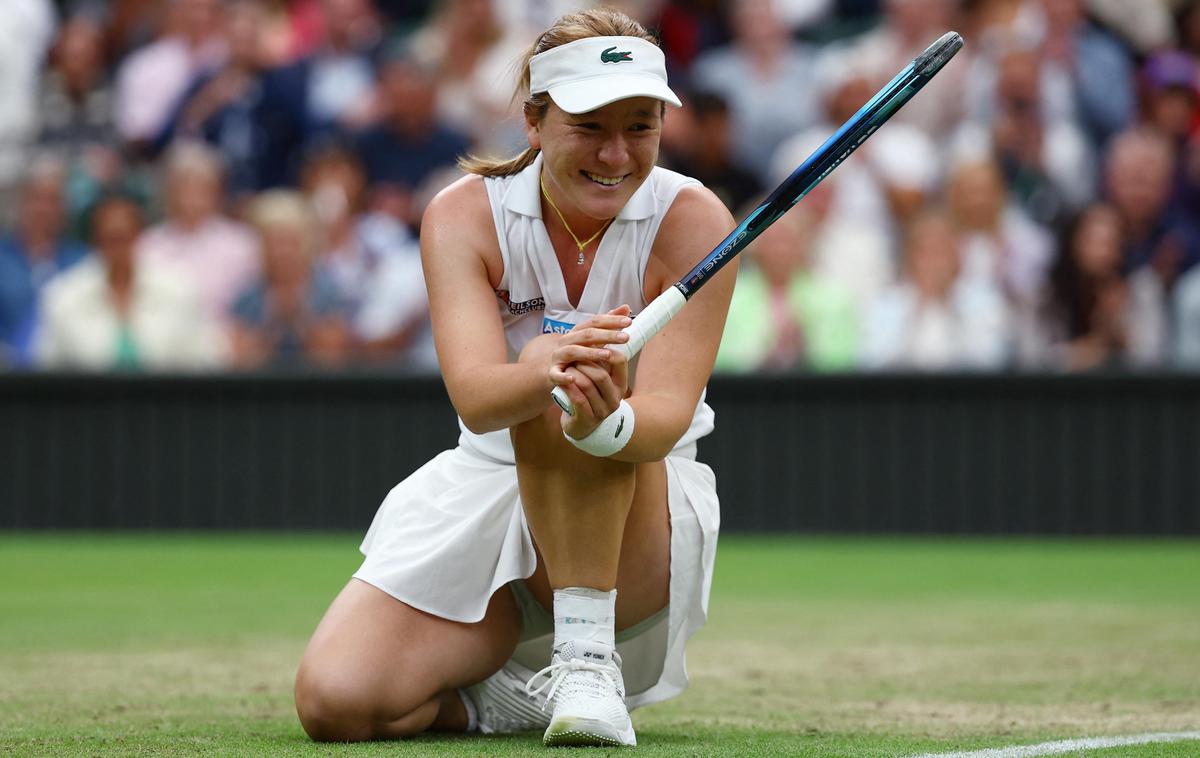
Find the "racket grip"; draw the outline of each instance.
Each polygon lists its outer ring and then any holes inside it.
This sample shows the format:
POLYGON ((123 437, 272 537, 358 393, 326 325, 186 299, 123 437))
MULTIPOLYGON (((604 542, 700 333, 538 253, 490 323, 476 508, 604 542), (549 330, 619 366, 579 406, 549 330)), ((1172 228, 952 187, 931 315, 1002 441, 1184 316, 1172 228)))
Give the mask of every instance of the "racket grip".
MULTIPOLYGON (((618 350, 631 359, 638 354, 650 338, 659 332, 682 308, 687 301, 679 287, 672 286, 653 300, 633 321, 631 325, 623 331, 630 336, 628 342, 606 346, 612 350, 618 350)), ((551 392, 554 402, 568 415, 574 416, 575 412, 574 406, 565 390, 561 387, 555 387, 551 392)))

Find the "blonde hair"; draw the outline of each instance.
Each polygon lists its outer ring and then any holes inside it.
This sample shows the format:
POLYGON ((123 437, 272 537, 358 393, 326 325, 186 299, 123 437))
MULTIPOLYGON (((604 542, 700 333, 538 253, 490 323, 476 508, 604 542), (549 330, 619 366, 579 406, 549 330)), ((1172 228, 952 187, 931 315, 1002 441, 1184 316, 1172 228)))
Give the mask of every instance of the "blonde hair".
POLYGON ((180 141, 171 147, 164 158, 165 170, 168 176, 177 176, 184 174, 200 173, 219 181, 223 178, 225 167, 221 153, 204 143, 197 141, 180 141))
MULTIPOLYGON (((523 97, 523 112, 526 117, 544 118, 551 101, 546 93, 530 93, 530 60, 533 56, 562 45, 591 37, 620 36, 639 37, 657 45, 659 41, 643 25, 618 10, 607 8, 594 8, 562 16, 550 28, 543 32, 525 54, 513 100, 523 97)), ((489 177, 509 176, 518 173, 533 163, 539 151, 531 146, 515 157, 508 159, 493 159, 471 155, 459 159, 458 164, 464 172, 489 177)))
POLYGON ((304 253, 309 260, 316 258, 320 245, 320 229, 312 206, 303 194, 290 190, 269 190, 259 194, 251 201, 246 214, 246 221, 261 235, 265 235, 269 230, 282 228, 299 232, 304 240, 304 253))

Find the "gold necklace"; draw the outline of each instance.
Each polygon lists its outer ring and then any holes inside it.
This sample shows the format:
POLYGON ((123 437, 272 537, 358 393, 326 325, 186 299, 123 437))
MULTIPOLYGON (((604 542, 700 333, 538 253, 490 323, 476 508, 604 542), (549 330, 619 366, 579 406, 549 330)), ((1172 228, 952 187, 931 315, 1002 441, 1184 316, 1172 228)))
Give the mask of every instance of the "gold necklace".
POLYGON ((544 180, 544 175, 540 175, 540 184, 543 195, 551 207, 556 213, 565 228, 578 248, 579 253, 577 261, 577 265, 583 265, 585 262, 584 251, 586 247, 604 232, 611 223, 613 219, 611 218, 605 221, 598 231, 582 243, 566 221, 563 215, 549 195, 544 180))

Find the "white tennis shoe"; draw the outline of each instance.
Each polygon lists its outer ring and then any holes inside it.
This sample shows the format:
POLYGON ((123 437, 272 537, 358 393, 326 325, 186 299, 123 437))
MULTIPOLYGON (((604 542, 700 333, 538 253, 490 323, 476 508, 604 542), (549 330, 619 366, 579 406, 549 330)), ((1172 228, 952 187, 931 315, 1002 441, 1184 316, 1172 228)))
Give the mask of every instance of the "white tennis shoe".
POLYGON ((551 664, 529 680, 525 690, 533 697, 545 693, 554 714, 542 738, 545 746, 635 746, 636 739, 624 698, 625 691, 619 656, 612 647, 601 643, 582 641, 571 641, 555 649, 551 664))
POLYGON ((550 716, 546 708, 546 696, 528 694, 525 683, 533 676, 532 672, 509 660, 500 670, 480 683, 464 688, 460 692, 471 701, 475 708, 478 730, 484 734, 507 734, 545 729, 550 724, 550 716))

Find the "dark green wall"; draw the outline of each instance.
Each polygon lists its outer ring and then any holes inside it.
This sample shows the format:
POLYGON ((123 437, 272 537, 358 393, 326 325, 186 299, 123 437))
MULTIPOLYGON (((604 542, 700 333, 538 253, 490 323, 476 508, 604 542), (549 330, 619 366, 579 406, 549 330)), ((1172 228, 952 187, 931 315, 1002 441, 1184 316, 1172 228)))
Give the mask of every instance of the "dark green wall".
MULTIPOLYGON (((700 456, 717 470, 725 530, 773 531, 1092 534, 1200 534, 1200 376, 998 377, 851 376, 778 378, 713 379, 708 396, 717 413, 717 431, 701 444, 700 456)), ((0 528, 331 528, 364 530, 387 489, 458 437, 453 414, 439 380, 371 376, 214 378, 0 375, 0 528)))

